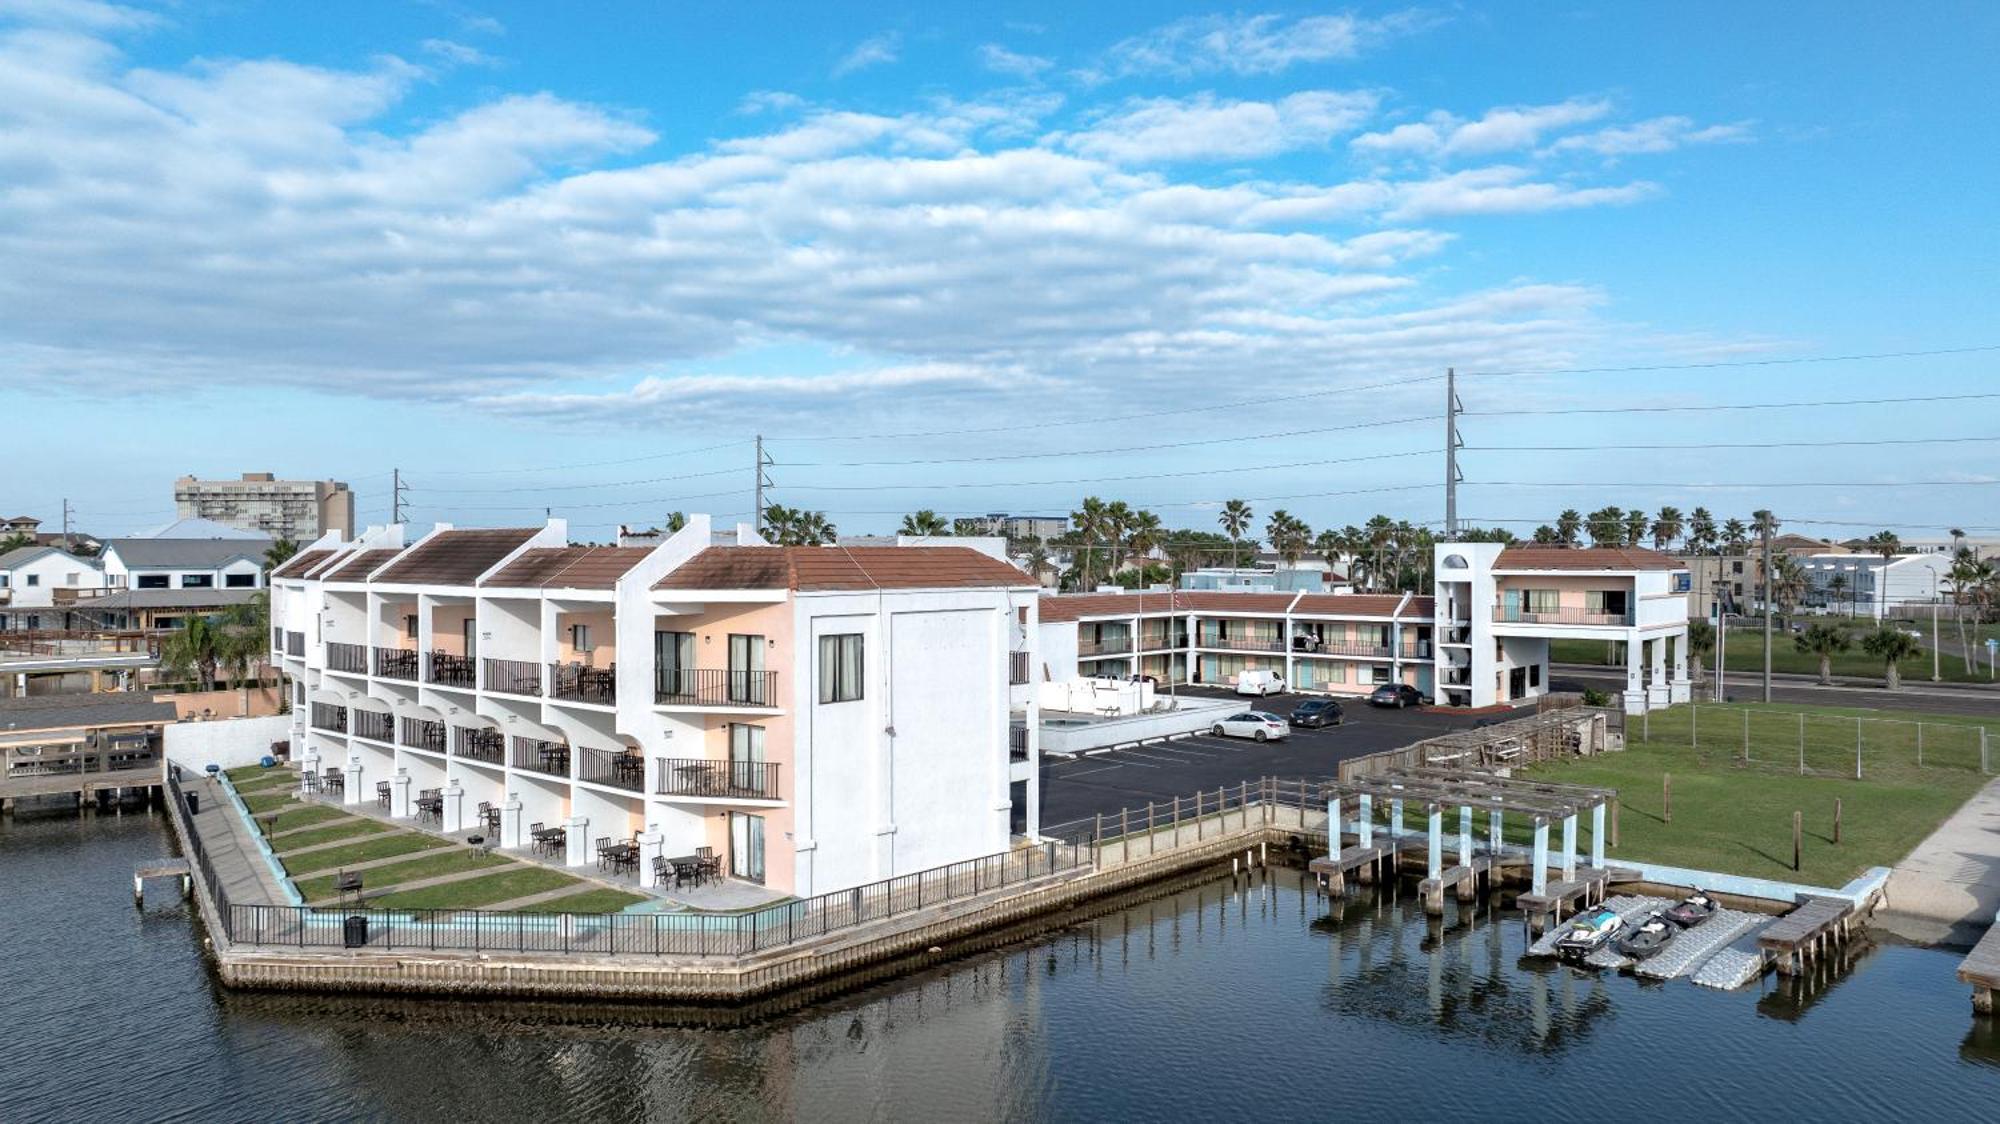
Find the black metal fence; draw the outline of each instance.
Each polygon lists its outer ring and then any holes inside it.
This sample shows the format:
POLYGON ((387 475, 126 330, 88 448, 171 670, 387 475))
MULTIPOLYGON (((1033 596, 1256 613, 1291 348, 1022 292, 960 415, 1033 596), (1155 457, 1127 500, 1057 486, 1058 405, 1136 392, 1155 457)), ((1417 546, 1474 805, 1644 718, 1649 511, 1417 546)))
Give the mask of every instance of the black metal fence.
POLYGON ((567 776, 569 771, 570 747, 564 742, 515 736, 513 740, 513 755, 511 763, 513 767, 558 776, 567 776))
POLYGON ((503 764, 505 756, 505 737, 498 730, 458 726, 453 728, 454 734, 453 755, 459 757, 491 764, 503 764))
POLYGON ((394 720, 389 713, 358 710, 352 712, 352 732, 357 736, 384 742, 392 742, 394 720))
POLYGON ((378 647, 374 649, 375 674, 380 677, 414 681, 419 677, 419 653, 410 649, 378 647))
POLYGON ((348 730, 348 708, 332 704, 322 703, 312 703, 310 716, 312 727, 322 730, 344 733, 348 730))
POLYGON ((658 768, 657 795, 758 799, 778 799, 780 764, 757 761, 656 758, 658 768))
POLYGON ((616 703, 616 666, 602 669, 586 667, 578 663, 558 663, 549 664, 549 689, 551 697, 560 700, 610 706, 616 703))
POLYGON ((424 681, 431 684, 466 688, 474 688, 476 681, 476 665, 471 658, 452 655, 444 652, 432 652, 425 655, 424 662, 425 668, 424 681))
POLYGON ((542 665, 537 662, 522 661, 487 658, 485 662, 486 678, 485 689, 489 691, 534 696, 542 695, 542 665))
POLYGON ((777 672, 730 669, 661 669, 656 674, 656 703, 663 705, 778 706, 777 672))
POLYGON ((405 746, 443 753, 446 748, 445 726, 442 722, 410 718, 403 718, 400 722, 400 743, 405 746))
POLYGON ((578 757, 578 779, 635 792, 643 790, 643 759, 635 754, 576 746, 574 751, 578 757))
POLYGON ((337 672, 356 674, 366 674, 368 670, 368 650, 364 645, 355 644, 328 642, 326 648, 328 669, 337 672))

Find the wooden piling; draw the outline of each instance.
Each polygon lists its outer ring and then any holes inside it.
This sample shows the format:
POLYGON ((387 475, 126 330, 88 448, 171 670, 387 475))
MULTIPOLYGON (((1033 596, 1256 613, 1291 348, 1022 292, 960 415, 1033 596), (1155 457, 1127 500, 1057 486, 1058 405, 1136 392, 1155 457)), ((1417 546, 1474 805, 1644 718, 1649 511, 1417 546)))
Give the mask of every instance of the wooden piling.
POLYGON ((1793 831, 1794 853, 1793 868, 1795 872, 1802 870, 1802 811, 1794 810, 1793 831))
POLYGON ((1842 840, 1842 801, 1841 797, 1836 797, 1834 803, 1833 830, 1833 841, 1837 846, 1842 840))
POLYGON ((1671 774, 1666 772, 1663 776, 1663 822, 1671 825, 1671 774))

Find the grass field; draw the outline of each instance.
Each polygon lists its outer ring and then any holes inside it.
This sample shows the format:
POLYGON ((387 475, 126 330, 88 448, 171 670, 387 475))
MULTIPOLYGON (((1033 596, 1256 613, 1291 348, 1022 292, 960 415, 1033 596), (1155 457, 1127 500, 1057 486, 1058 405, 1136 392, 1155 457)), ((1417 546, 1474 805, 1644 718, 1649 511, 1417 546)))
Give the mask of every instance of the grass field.
POLYGON ((335 808, 322 805, 294 805, 271 816, 255 816, 259 829, 269 832, 286 831, 315 824, 326 823, 352 818, 335 808))
POLYGON ((270 792, 241 794, 241 798, 245 806, 254 816, 282 808, 289 804, 297 804, 290 791, 270 792))
POLYGON ((1924 765, 1916 764, 1916 722, 1888 721, 1862 709, 1751 705, 1671 708, 1649 716, 1650 740, 1642 741, 1634 721, 1625 752, 1537 767, 1531 775, 1546 780, 1614 788, 1620 793, 1620 845, 1607 853, 1613 857, 1838 887, 1870 866, 1892 866, 1990 778, 1981 773, 1977 745, 1981 719, 1923 715, 1924 765), (1804 816, 1803 868, 1792 870, 1792 812, 1804 816), (1856 728, 1862 735, 1862 780, 1853 779, 1856 728), (1833 843, 1835 799, 1842 803, 1842 842, 1833 843), (1803 727, 1807 776, 1798 772, 1803 727), (1668 775, 1672 780, 1671 823, 1664 791, 1668 775), (1749 728, 1747 761, 1743 751, 1746 714, 1749 728))
MULTIPOLYGON (((1612 641, 1567 639, 1550 641, 1551 662, 1623 667, 1623 652, 1612 641)), ((1733 679, 1738 673, 1761 672, 1763 665, 1763 638, 1760 625, 1754 628, 1730 629, 1727 639, 1727 670, 1733 679)), ((1832 675, 1881 680, 1884 676, 1884 662, 1859 649, 1860 638, 1873 628, 1852 628, 1852 648, 1833 657, 1831 668, 1832 675)), ((1778 673, 1818 675, 1818 656, 1797 651, 1792 636, 1781 625, 1773 634, 1772 670, 1778 673)), ((1941 679, 1955 682, 1986 681, 1985 673, 1969 674, 1951 649, 1956 642, 1950 633, 1940 633, 1947 646, 1939 665, 1941 679)), ((1899 663, 1904 680, 1929 680, 1932 662, 1929 651, 1899 663)), ((1713 672, 1713 653, 1704 658, 1704 665, 1713 672)))
POLYGON ((376 908, 399 909, 473 909, 569 886, 582 886, 581 880, 548 868, 515 864, 513 868, 485 876, 387 895, 369 900, 368 904, 376 908))
POLYGON ((393 830, 390 826, 375 821, 347 817, 310 830, 300 830, 296 835, 288 835, 273 840, 273 847, 281 853, 341 840, 376 834, 393 830))
MULTIPOLYGON (((462 872, 509 865, 511 861, 505 857, 463 848, 455 848, 446 851, 363 871, 364 886, 377 890, 408 882, 462 872)), ((308 902, 315 902, 335 897, 335 875, 329 874, 318 877, 295 879, 295 885, 308 902)))
POLYGON ((349 865, 424 851, 450 845, 448 840, 412 832, 399 832, 386 834, 347 846, 300 854, 289 860, 280 858, 288 873, 295 877, 330 870, 349 865))
POLYGON ((605 888, 593 888, 524 907, 520 912, 529 913, 612 913, 621 911, 629 906, 647 900, 642 895, 605 888))

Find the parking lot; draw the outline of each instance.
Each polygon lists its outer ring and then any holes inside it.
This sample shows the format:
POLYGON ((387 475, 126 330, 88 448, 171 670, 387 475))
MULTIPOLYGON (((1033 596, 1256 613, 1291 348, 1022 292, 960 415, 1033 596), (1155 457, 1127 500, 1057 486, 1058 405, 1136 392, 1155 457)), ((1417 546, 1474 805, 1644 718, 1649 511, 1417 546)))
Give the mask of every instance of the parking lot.
MULTIPOLYGON (((1202 735, 1084 756, 1073 760, 1045 759, 1041 775, 1042 825, 1055 827, 1132 807, 1273 776, 1317 779, 1331 776, 1341 760, 1403 746, 1453 730, 1469 728, 1479 716, 1429 709, 1377 709, 1360 699, 1343 700, 1344 724, 1322 729, 1294 729, 1286 739, 1259 744, 1250 740, 1202 735)), ((1288 694, 1241 699, 1244 710, 1260 710, 1285 718, 1307 696, 1288 694)), ((1181 687, 1179 694, 1234 698, 1225 691, 1181 687)))

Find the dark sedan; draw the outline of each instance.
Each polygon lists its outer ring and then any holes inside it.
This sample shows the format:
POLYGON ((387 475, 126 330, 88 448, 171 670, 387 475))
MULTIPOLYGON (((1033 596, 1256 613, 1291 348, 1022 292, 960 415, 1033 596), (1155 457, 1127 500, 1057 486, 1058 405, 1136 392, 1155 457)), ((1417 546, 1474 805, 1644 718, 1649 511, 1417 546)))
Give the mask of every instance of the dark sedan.
POLYGON ((1402 708, 1421 705, 1423 701, 1421 693, 1414 687, 1407 684, 1393 683, 1380 685, 1370 694, 1368 701, 1372 706, 1402 708))
POLYGON ((1343 709, 1338 701, 1326 698, 1307 699, 1294 709, 1289 716, 1289 725, 1300 728, 1321 728, 1340 724, 1343 720, 1343 709))

